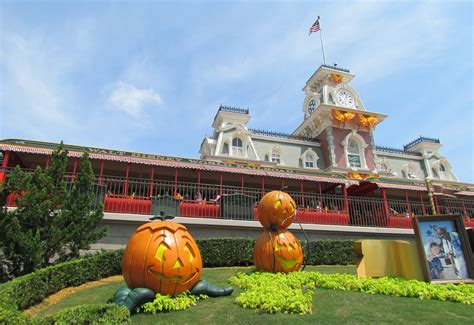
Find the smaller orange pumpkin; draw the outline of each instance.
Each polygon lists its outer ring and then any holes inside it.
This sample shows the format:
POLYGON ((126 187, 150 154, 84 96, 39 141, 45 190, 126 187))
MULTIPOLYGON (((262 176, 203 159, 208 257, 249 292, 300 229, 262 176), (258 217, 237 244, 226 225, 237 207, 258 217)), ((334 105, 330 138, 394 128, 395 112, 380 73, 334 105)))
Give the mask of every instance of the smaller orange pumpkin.
POLYGON ((285 229, 292 223, 297 210, 295 202, 288 193, 280 191, 273 191, 264 195, 260 201, 257 209, 259 221, 266 228, 274 231, 278 229, 285 229))
POLYGON ((253 258, 256 269, 271 272, 282 272, 287 273, 296 271, 301 267, 303 260, 303 253, 301 245, 297 238, 290 232, 286 230, 279 230, 274 232, 266 231, 259 237, 254 247, 253 254, 253 258))

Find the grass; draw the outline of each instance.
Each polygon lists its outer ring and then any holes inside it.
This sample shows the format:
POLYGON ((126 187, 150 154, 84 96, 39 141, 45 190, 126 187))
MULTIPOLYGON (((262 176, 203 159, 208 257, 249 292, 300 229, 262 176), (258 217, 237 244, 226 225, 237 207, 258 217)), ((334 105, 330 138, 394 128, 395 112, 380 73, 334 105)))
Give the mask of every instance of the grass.
MULTIPOLYGON (((244 309, 234 304, 234 299, 240 292, 240 288, 236 288, 235 293, 231 297, 213 298, 199 302, 196 306, 184 311, 165 313, 154 315, 139 314, 132 316, 132 322, 138 324, 155 324, 159 323, 176 324, 195 324, 199 323, 214 324, 247 324, 251 323, 266 324, 321 324, 349 323, 353 324, 374 323, 445 323, 470 324, 474 323, 474 307, 458 303, 435 301, 427 301, 411 298, 405 298, 366 294, 357 292, 347 292, 322 289, 316 289, 313 298, 313 315, 261 314, 251 309, 244 309)), ((43 316, 65 308, 87 303, 101 303, 113 296, 115 290, 125 283, 118 282, 104 285, 81 291, 65 298, 57 304, 42 311, 38 316, 43 316)), ((240 268, 210 268, 204 269, 203 278, 218 286, 226 286, 228 278, 239 271, 249 271, 253 268, 240 268)), ((315 266, 307 267, 307 271, 316 271, 324 273, 355 273, 355 266, 315 266)))

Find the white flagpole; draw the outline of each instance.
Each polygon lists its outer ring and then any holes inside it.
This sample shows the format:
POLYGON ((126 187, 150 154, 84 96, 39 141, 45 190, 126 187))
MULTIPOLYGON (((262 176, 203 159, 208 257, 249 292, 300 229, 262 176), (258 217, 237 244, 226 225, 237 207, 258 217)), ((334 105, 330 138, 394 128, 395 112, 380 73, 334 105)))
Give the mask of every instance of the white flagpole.
MULTIPOLYGON (((323 39, 321 24, 319 22, 319 27, 321 28, 319 28, 321 44, 323 57, 323 61, 324 65, 326 65, 325 52, 324 50, 323 39)), ((318 21, 320 19, 319 15, 318 17, 318 21)))

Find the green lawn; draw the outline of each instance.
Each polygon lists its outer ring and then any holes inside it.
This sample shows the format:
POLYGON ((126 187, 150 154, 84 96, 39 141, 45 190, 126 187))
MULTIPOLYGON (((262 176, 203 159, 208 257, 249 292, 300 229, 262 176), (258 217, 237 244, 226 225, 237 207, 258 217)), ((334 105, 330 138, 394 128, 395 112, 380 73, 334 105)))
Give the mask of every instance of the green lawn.
MULTIPOLYGON (((435 301, 426 301, 413 298, 403 298, 380 295, 373 295, 356 292, 347 292, 322 289, 316 289, 313 298, 313 315, 262 314, 254 310, 244 309, 232 303, 241 290, 237 288, 231 297, 213 298, 198 302, 198 304, 185 311, 173 312, 154 315, 141 314, 132 316, 133 323, 140 324, 155 324, 159 323, 174 324, 216 324, 220 323, 245 324, 290 324, 373 323, 443 323, 470 324, 474 323, 474 307, 458 303, 435 301)), ((59 303, 41 312, 40 316, 46 315, 67 307, 88 303, 104 302, 112 296, 117 288, 125 283, 112 283, 81 291, 65 298, 59 303)), ((238 271, 245 271, 253 268, 204 268, 203 278, 219 286, 225 286, 227 279, 238 271)), ((307 271, 316 271, 324 273, 355 273, 355 266, 318 266, 316 267, 307 267, 307 271)))

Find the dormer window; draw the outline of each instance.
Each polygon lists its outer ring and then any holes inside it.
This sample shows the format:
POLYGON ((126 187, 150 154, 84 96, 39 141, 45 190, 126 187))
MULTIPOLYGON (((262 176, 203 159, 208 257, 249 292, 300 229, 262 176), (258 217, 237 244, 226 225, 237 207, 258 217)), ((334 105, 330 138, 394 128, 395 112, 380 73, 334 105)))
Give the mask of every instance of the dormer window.
POLYGON ((302 160, 302 165, 305 169, 306 168, 318 169, 317 164, 317 162, 319 158, 317 154, 313 149, 309 148, 302 154, 303 155, 299 158, 302 160))
POLYGON ((281 159, 280 152, 276 150, 273 150, 272 153, 271 158, 272 156, 272 162, 278 164, 282 163, 281 162, 281 159))
POLYGON ((243 147, 242 140, 239 138, 234 138, 232 141, 232 151, 233 155, 238 156, 243 156, 243 147))
POLYGON ((347 152, 348 161, 350 166, 351 167, 361 168, 361 161, 359 149, 357 142, 351 139, 349 142, 347 152))
POLYGON ((313 168, 315 167, 315 163, 313 155, 309 154, 306 154, 305 157, 305 167, 308 168, 313 168))
POLYGON ((443 164, 440 164, 439 167, 440 172, 445 172, 446 170, 443 164))

